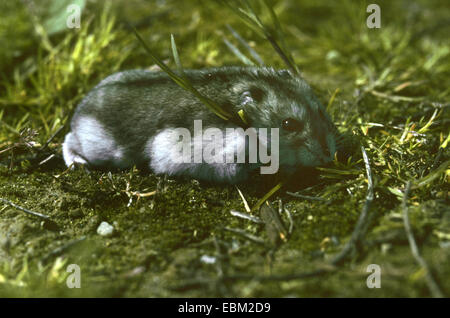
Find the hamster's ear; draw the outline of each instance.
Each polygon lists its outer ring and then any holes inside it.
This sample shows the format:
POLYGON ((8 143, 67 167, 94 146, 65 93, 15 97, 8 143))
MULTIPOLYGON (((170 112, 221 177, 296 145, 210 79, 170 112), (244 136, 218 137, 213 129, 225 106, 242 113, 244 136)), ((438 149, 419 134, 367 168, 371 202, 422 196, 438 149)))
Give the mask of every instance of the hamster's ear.
POLYGON ((240 96, 241 104, 241 105, 245 105, 249 103, 256 103, 258 104, 262 102, 265 96, 265 91, 260 88, 256 86, 250 86, 242 92, 240 96))
POLYGON ((256 86, 251 86, 249 90, 250 94, 254 100, 254 101, 258 103, 262 102, 265 96, 265 94, 264 90, 256 86))

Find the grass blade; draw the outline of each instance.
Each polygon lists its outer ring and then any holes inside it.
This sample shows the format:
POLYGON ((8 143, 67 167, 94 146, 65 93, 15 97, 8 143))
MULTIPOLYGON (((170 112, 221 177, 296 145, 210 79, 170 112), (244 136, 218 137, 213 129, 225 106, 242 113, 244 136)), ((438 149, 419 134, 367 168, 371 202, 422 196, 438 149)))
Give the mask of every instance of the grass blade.
POLYGON ((240 59, 243 64, 250 66, 255 66, 255 63, 254 63, 249 59, 234 45, 225 38, 223 38, 223 41, 230 50, 236 57, 240 59))
MULTIPOLYGON (((133 26, 129 25, 129 26, 133 31, 135 35, 141 44, 152 59, 163 71, 167 73, 172 80, 181 87, 189 91, 193 94, 204 104, 211 110, 219 117, 225 120, 230 120, 236 122, 235 117, 227 111, 214 102, 214 101, 198 92, 187 79, 182 77, 178 75, 174 72, 160 59, 154 54, 133 26)), ((172 48, 175 53, 174 57, 177 64, 181 67, 176 47, 174 40, 173 43, 172 48)))
MULTIPOLYGON (((240 17, 242 21, 246 23, 250 27, 259 35, 261 36, 271 43, 272 46, 283 61, 290 70, 296 75, 301 76, 300 71, 294 61, 291 54, 286 50, 285 45, 283 45, 284 41, 282 36, 277 36, 265 25, 263 23, 256 12, 251 5, 249 1, 245 0, 242 1, 247 9, 245 10, 241 8, 234 6, 228 2, 223 0, 216 0, 218 1, 230 9, 234 13, 240 17), (277 41, 279 37, 281 38, 282 45, 280 46, 277 41)), ((275 13, 271 7, 265 2, 267 9, 272 17, 273 22, 275 31, 281 27, 281 26, 277 17, 275 13)))
POLYGON ((264 63, 262 59, 259 55, 236 31, 228 24, 226 26, 235 39, 237 39, 239 43, 245 47, 245 48, 254 59, 261 67, 262 65, 263 67, 264 63))
POLYGON ((177 49, 175 41, 173 34, 171 34, 171 39, 172 53, 174 57, 175 63, 176 63, 179 74, 185 78, 186 78, 185 73, 184 75, 184 70, 181 63, 177 49))
POLYGON ((275 193, 282 187, 283 183, 281 182, 280 182, 262 197, 255 205, 252 209, 251 211, 253 212, 259 209, 262 204, 266 201, 275 193))

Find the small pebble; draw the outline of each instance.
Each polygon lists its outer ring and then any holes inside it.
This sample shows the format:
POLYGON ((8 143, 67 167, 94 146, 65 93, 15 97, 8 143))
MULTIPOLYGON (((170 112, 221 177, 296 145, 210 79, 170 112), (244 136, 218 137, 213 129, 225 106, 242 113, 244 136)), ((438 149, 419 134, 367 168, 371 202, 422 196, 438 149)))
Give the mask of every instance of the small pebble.
POLYGON ((107 237, 112 235, 114 231, 114 227, 108 223, 103 221, 99 226, 97 229, 97 232, 99 235, 107 237))
POLYGON ((214 264, 216 261, 216 257, 205 255, 203 255, 200 260, 202 260, 200 261, 206 264, 214 264))

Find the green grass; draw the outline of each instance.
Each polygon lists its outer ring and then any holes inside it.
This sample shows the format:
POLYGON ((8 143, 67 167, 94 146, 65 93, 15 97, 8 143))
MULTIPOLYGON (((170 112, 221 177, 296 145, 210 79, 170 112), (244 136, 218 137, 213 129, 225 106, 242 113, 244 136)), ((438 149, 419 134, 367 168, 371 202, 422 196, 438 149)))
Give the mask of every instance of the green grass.
MULTIPOLYGON (((228 48, 223 38, 246 52, 225 26, 229 23, 261 57, 266 65, 284 69, 286 65, 267 40, 219 2, 205 1, 116 1, 110 6, 90 1, 82 14, 81 29, 46 35, 41 5, 34 15, 18 1, 1 2, 0 10, 0 197, 26 208, 49 215, 60 227, 57 231, 48 229, 41 221, 6 204, 0 204, 0 296, 93 296, 302 296, 431 297, 424 271, 415 261, 410 251, 402 219, 402 203, 406 181, 414 182, 408 201, 410 221, 421 254, 428 264, 444 295, 450 296, 450 255, 449 166, 450 44, 448 39, 450 8, 442 1, 380 1, 382 29, 368 29, 365 25, 367 1, 272 1, 283 31, 280 45, 288 50, 303 76, 312 86, 342 132, 364 147, 370 160, 375 194, 370 211, 371 217, 367 235, 350 259, 332 272, 306 279, 239 279, 239 275, 270 276, 295 274, 324 267, 349 239, 364 205, 368 181, 359 146, 354 147, 351 158, 330 168, 321 168, 315 182, 293 182, 275 193, 269 200, 276 209, 280 198, 292 215, 294 226, 292 235, 271 254, 269 247, 254 243, 224 228, 240 229, 268 241, 265 227, 230 215, 229 210, 246 211, 235 187, 214 186, 147 175, 134 169, 110 174, 94 171, 89 174, 82 170, 66 172, 61 157, 61 144, 72 112, 84 95, 104 77, 119 70, 153 67, 152 60, 123 22, 129 20, 155 52, 172 69, 178 68, 172 56, 170 34, 174 34, 180 58, 185 69, 227 65, 242 65, 242 59, 228 48), (78 290, 66 288, 67 264, 79 264, 82 272, 82 288, 78 290), (382 269, 382 289, 368 289, 366 266, 378 263, 382 269), (114 225, 117 234, 107 239, 95 233, 101 220, 114 225), (217 266, 201 262, 203 255, 219 256, 223 277, 217 266), (322 200, 299 199, 286 194, 286 190, 322 200), (146 193, 157 190, 157 195, 138 198, 135 192, 146 193), (43 165, 38 163, 51 154, 57 154, 43 165), (43 150, 46 141, 62 127, 60 131, 43 150), (70 246, 66 245, 81 238, 85 238, 70 246)), ((239 187, 252 208, 279 180, 261 178, 239 187)), ((272 13, 256 3, 254 8, 265 25, 272 25, 272 13)))

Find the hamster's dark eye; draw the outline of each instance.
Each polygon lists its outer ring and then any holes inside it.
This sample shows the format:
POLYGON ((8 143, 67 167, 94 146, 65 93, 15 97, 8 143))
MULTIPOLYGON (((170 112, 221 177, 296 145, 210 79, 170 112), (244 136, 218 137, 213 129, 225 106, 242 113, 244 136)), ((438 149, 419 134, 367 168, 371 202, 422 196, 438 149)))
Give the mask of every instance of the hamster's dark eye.
POLYGON ((299 121, 295 119, 291 118, 287 118, 282 121, 282 128, 288 131, 302 131, 303 129, 303 124, 299 121))

